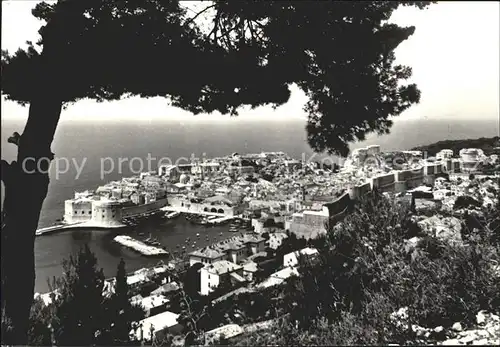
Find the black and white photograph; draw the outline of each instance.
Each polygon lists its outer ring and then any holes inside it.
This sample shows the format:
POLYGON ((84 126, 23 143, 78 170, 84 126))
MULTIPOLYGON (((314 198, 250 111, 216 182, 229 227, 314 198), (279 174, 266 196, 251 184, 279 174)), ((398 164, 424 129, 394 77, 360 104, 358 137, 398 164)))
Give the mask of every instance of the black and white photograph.
POLYGON ((500 1, 226 0, 1 0, 1 346, 313 346, 500 345, 500 1))

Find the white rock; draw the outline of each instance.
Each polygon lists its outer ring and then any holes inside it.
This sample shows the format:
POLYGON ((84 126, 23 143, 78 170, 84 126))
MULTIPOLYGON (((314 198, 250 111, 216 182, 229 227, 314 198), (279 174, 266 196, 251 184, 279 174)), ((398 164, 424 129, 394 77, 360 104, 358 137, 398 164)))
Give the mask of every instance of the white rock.
POLYGON ((462 331, 462 328, 463 330, 461 323, 459 322, 457 322, 453 324, 452 329, 452 330, 457 331, 462 331))
POLYGON ((479 335, 479 336, 484 338, 485 337, 489 337, 490 334, 489 333, 487 330, 478 330, 477 335, 479 335))
POLYGON ((460 338, 460 342, 464 343, 465 344, 469 343, 470 342, 471 342, 477 338, 477 336, 472 334, 470 334, 462 338, 460 338))
POLYGON ((448 339, 450 340, 446 340, 441 343, 443 345, 459 345, 460 343, 458 339, 448 339))
POLYGON ((494 337, 499 336, 500 336, 500 329, 499 327, 495 327, 491 326, 491 327, 486 328, 486 330, 490 335, 494 337))
POLYGON ((474 343, 471 344, 476 345, 488 345, 489 343, 488 344, 488 339, 482 338, 484 339, 477 340, 472 342, 474 343))
POLYGON ((477 324, 481 325, 485 323, 486 319, 486 317, 482 311, 480 311, 476 316, 477 324))
POLYGON ((437 326, 439 327, 434 328, 434 332, 439 333, 443 331, 445 329, 441 326, 437 326))

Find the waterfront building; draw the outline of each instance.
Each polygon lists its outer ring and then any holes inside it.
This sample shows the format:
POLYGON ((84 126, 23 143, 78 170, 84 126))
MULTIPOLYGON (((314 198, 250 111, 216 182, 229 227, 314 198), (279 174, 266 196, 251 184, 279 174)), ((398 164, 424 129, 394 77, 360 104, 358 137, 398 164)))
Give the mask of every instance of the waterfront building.
POLYGON ((170 195, 168 198, 168 204, 172 207, 182 211, 196 213, 215 213, 228 216, 234 216, 243 212, 243 205, 223 196, 217 195, 206 198, 202 198, 194 197, 190 198, 186 195, 178 194, 176 195, 170 195))

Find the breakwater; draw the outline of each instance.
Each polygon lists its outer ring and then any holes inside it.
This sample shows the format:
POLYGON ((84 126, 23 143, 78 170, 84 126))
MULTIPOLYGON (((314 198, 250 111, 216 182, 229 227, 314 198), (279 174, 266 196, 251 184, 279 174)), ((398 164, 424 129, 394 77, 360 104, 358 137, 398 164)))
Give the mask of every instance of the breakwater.
POLYGON ((154 256, 167 255, 170 253, 165 250, 161 248, 148 245, 143 242, 126 235, 119 235, 114 238, 114 241, 124 246, 132 249, 146 256, 154 256))

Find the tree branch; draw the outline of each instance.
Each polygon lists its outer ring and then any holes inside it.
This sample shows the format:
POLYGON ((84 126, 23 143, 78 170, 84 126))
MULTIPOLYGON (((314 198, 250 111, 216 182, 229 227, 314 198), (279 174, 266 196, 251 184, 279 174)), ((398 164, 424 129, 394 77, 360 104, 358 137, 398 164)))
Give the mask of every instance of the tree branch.
MULTIPOLYGON (((216 5, 216 3, 215 3, 211 5, 198 12, 195 16, 191 18, 187 21, 186 20, 185 25, 187 25, 193 22, 194 22, 194 20, 202 14, 211 8, 214 8, 216 5)), ((217 13, 219 13, 218 11, 217 13)))
POLYGON ((209 32, 208 37, 209 39, 212 35, 213 33, 214 37, 214 41, 216 44, 217 40, 217 33, 220 20, 221 14, 220 10, 219 12, 218 10, 214 19, 214 27, 210 33, 209 32))

